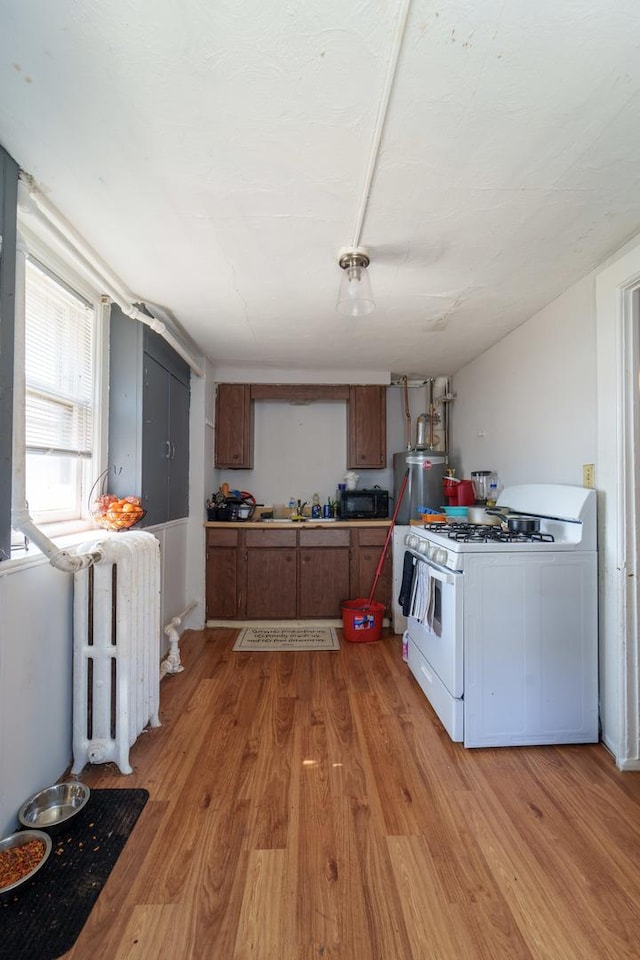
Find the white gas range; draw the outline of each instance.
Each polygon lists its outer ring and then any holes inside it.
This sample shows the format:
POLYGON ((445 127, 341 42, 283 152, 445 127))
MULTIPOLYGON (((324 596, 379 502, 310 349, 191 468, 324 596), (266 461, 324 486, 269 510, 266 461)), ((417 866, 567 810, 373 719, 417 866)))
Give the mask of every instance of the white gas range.
POLYGON ((452 739, 473 747, 598 741, 597 561, 596 491, 574 486, 537 484, 505 488, 497 504, 517 515, 533 519, 536 530, 529 536, 505 533, 501 527, 415 526, 405 536, 404 591, 407 622, 408 665, 452 739))

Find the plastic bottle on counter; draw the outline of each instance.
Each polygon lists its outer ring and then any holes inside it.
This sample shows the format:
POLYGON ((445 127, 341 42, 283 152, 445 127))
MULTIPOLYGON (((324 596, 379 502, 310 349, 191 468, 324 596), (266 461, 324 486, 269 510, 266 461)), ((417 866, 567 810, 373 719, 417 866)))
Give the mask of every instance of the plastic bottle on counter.
POLYGON ((501 488, 497 480, 491 482, 486 502, 486 507, 494 508, 496 506, 497 500, 501 491, 501 488))
POLYGON ((289 514, 291 520, 297 517, 297 502, 295 498, 290 498, 289 503, 289 514))
POLYGON ((321 509, 320 498, 318 493, 314 493, 312 499, 312 505, 311 514, 312 518, 317 519, 321 518, 322 511, 321 509))

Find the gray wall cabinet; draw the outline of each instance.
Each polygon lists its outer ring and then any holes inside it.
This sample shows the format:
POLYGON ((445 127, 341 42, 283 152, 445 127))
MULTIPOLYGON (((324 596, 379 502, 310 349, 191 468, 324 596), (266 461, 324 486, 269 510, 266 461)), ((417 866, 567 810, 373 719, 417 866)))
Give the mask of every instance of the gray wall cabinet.
POLYGON ((131 494, 140 495, 147 514, 141 526, 149 526, 188 516, 190 371, 188 366, 163 339, 149 328, 123 314, 119 307, 113 306, 111 312, 110 348, 109 457, 108 491, 121 496, 131 494))

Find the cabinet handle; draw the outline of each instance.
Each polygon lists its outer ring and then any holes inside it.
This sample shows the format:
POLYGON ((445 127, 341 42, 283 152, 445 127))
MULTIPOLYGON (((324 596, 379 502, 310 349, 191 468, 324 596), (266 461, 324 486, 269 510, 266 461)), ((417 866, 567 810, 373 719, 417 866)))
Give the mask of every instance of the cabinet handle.
POLYGON ((171 443, 169 440, 165 441, 166 447, 166 452, 165 457, 167 460, 171 459, 171 443))

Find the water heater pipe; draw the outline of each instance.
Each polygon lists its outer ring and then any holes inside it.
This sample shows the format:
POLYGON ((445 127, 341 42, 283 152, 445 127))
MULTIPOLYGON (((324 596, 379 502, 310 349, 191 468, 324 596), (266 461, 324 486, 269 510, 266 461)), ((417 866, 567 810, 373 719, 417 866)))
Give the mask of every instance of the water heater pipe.
POLYGON ((204 376, 203 370, 183 345, 161 320, 142 311, 137 304, 144 299, 129 292, 119 279, 58 210, 48 200, 39 189, 31 176, 21 171, 19 185, 19 204, 24 212, 35 215, 78 268, 99 290, 120 307, 124 314, 148 326, 165 339, 199 378, 204 376))
POLYGON ((411 416, 408 392, 408 380, 406 376, 402 377, 405 412, 405 443, 407 451, 411 449, 411 416))

